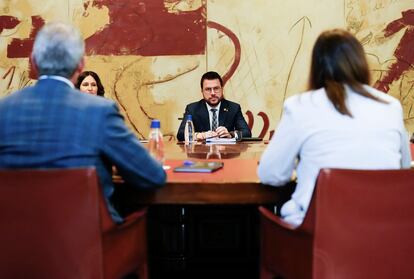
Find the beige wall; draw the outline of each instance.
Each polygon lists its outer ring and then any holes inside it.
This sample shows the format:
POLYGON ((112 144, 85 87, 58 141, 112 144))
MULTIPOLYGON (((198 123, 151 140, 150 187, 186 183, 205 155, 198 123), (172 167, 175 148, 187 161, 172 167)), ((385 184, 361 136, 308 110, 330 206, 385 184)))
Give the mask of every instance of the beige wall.
POLYGON ((225 87, 225 96, 229 99, 241 103, 244 112, 249 111, 254 116, 253 135, 258 136, 262 131, 266 115, 271 123, 266 135, 275 128, 279 120, 284 99, 306 89, 311 47, 316 37, 323 30, 337 27, 346 28, 355 34, 364 44, 373 71, 373 84, 386 76, 388 71, 401 65, 409 65, 400 73, 393 71, 395 78, 389 85, 389 93, 400 99, 403 104, 407 129, 414 131, 413 93, 412 93, 414 73, 411 66, 414 61, 414 50, 412 62, 408 50, 414 48, 414 17, 407 16, 398 22, 401 29, 388 37, 384 36, 384 30, 388 24, 402 17, 402 12, 414 9, 413 1, 399 0, 310 0, 306 1, 264 0, 198 0, 176 1, 171 0, 109 1, 55 0, 35 0, 31 1, 3 0, 0 5, 0 97, 35 82, 28 78, 29 64, 24 50, 11 43, 18 41, 29 43, 35 19, 41 18, 46 22, 58 19, 72 22, 80 28, 89 48, 86 62, 86 69, 96 71, 102 78, 108 97, 118 102, 129 124, 141 138, 146 138, 151 117, 161 119, 163 134, 174 136, 186 104, 201 98, 199 79, 206 70, 214 70, 224 75, 233 71, 225 87), (121 2, 126 5, 127 12, 118 10, 121 2), (123 34, 125 42, 116 39, 117 34, 123 34), (6 16, 10 16, 17 20, 14 26, 6 16), (172 35, 176 29, 183 37, 172 35), (189 27, 181 29, 174 24, 189 27), (115 16, 116 10, 123 16, 115 16), (136 44, 137 50, 130 46, 136 44))

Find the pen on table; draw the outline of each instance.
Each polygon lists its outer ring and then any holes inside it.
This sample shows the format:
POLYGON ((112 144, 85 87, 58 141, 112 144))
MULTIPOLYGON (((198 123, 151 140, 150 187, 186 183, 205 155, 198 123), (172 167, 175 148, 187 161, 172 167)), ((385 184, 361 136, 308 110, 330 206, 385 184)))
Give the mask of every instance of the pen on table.
POLYGON ((205 139, 216 138, 227 138, 228 135, 232 135, 229 133, 225 133, 227 134, 222 135, 222 137, 216 136, 212 136, 204 138, 205 141, 205 139), (227 137, 224 137, 225 136, 227 137))

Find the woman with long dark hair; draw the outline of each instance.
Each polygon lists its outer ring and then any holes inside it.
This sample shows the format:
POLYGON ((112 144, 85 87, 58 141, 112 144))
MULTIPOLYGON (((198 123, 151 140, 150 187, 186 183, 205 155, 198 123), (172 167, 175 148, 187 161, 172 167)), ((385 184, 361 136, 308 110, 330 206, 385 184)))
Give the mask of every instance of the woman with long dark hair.
POLYGON ((274 136, 262 156, 258 170, 258 175, 263 183, 275 186, 283 185, 291 180, 294 171, 296 170, 297 184, 291 199, 282 206, 280 213, 285 220, 297 226, 301 223, 309 205, 318 173, 321 168, 382 169, 390 169, 409 168, 411 159, 410 155, 408 137, 404 126, 402 108, 398 100, 369 86, 370 76, 368 65, 362 45, 352 34, 343 30, 335 29, 321 33, 313 48, 309 82, 309 91, 289 98, 285 101, 283 114, 274 136))
POLYGON ((96 73, 92 71, 83 71, 78 77, 77 81, 75 85, 76 88, 83 92, 88 93, 93 95, 104 96, 105 91, 101 81, 97 73, 96 73))

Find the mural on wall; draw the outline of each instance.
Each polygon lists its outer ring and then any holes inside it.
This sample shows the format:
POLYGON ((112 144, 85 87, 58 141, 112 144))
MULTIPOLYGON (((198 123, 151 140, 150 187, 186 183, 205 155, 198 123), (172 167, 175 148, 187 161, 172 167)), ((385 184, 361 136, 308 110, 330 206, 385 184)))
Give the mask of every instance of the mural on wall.
POLYGON ((346 18, 347 28, 353 32, 360 40, 363 44, 368 55, 373 75, 373 86, 399 99, 403 106, 405 123, 408 130, 414 132, 414 93, 413 89, 414 75, 414 54, 411 49, 414 44, 414 5, 412 1, 396 1, 398 0, 379 1, 347 0, 347 14, 346 18))
MULTIPOLYGON (((131 61, 124 64, 117 70, 113 80, 112 95, 121 107, 128 121, 141 138, 145 138, 148 132, 147 128, 151 119, 160 118, 153 110, 156 106, 161 107, 166 116, 169 109, 167 105, 155 103, 150 89, 162 83, 167 83, 193 70, 199 65, 198 63, 189 67, 170 73, 166 76, 156 78, 148 76, 148 73, 142 72, 142 59, 133 57, 185 56, 200 55, 205 53, 206 35, 205 2, 200 1, 190 6, 180 8, 172 3, 161 0, 131 1, 125 1, 121 4, 115 1, 104 0, 84 3, 84 10, 83 15, 88 15, 88 10, 93 8, 101 10, 104 8, 108 9, 109 23, 86 39, 86 54, 91 57, 96 56, 129 57, 131 61), (130 78, 136 76, 135 80, 130 78), (145 125, 141 126, 144 120, 145 125)), ((175 135, 171 132, 167 136, 175 135)), ((169 120, 164 119, 163 123, 169 120)))
POLYGON ((394 56, 396 60, 389 66, 388 71, 383 74, 375 83, 375 87, 385 92, 389 91, 391 83, 400 79, 405 72, 412 70, 412 66, 414 62, 414 52, 412 51, 412 47, 414 44, 414 10, 408 10, 402 12, 402 17, 387 24, 383 31, 384 33, 384 37, 386 38, 390 37, 400 31, 406 29, 396 48, 394 52, 394 56))
POLYGON ((118 103, 128 124, 140 138, 147 138, 151 118, 161 119, 163 133, 167 137, 173 140, 186 104, 201 99, 199 79, 206 70, 215 70, 224 77, 226 98, 240 103, 254 135, 267 138, 272 134, 281 115, 283 101, 288 97, 306 89, 310 54, 314 40, 322 30, 337 27, 347 28, 361 40, 367 52, 373 71, 373 85, 399 98, 403 104, 407 128, 414 131, 413 69, 414 54, 410 51, 414 37, 414 3, 406 0, 349 0, 335 1, 327 0, 293 1, 271 0, 243 1, 233 0, 130 0, 120 1, 100 0, 30 1, 6 1, 0 3, 0 98, 35 82, 28 59, 36 33, 45 22, 58 19, 72 22, 80 28, 86 43, 86 69, 98 72, 104 84, 108 96, 118 103))

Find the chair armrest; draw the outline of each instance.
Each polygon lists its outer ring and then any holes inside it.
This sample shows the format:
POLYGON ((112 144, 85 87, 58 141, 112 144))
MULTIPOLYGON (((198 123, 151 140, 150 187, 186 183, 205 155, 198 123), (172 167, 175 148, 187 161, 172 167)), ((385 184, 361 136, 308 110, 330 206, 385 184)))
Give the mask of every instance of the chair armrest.
POLYGON ((259 209, 260 213, 272 223, 281 227, 281 229, 288 230, 286 231, 301 232, 306 232, 307 234, 307 230, 304 230, 301 225, 294 225, 285 221, 281 218, 278 216, 277 216, 272 212, 264 207, 260 206, 259 205, 259 209))
POLYGON ((145 220, 147 212, 147 208, 146 207, 132 213, 124 218, 124 222, 115 226, 114 229, 121 229, 126 228, 135 224, 140 221, 145 220))
POLYGON ((105 233, 109 233, 112 231, 123 229, 129 227, 146 218, 147 209, 146 207, 137 211, 136 211, 125 217, 124 218, 124 222, 120 224, 115 223, 112 219, 105 205, 101 205, 101 222, 102 232, 105 233))

